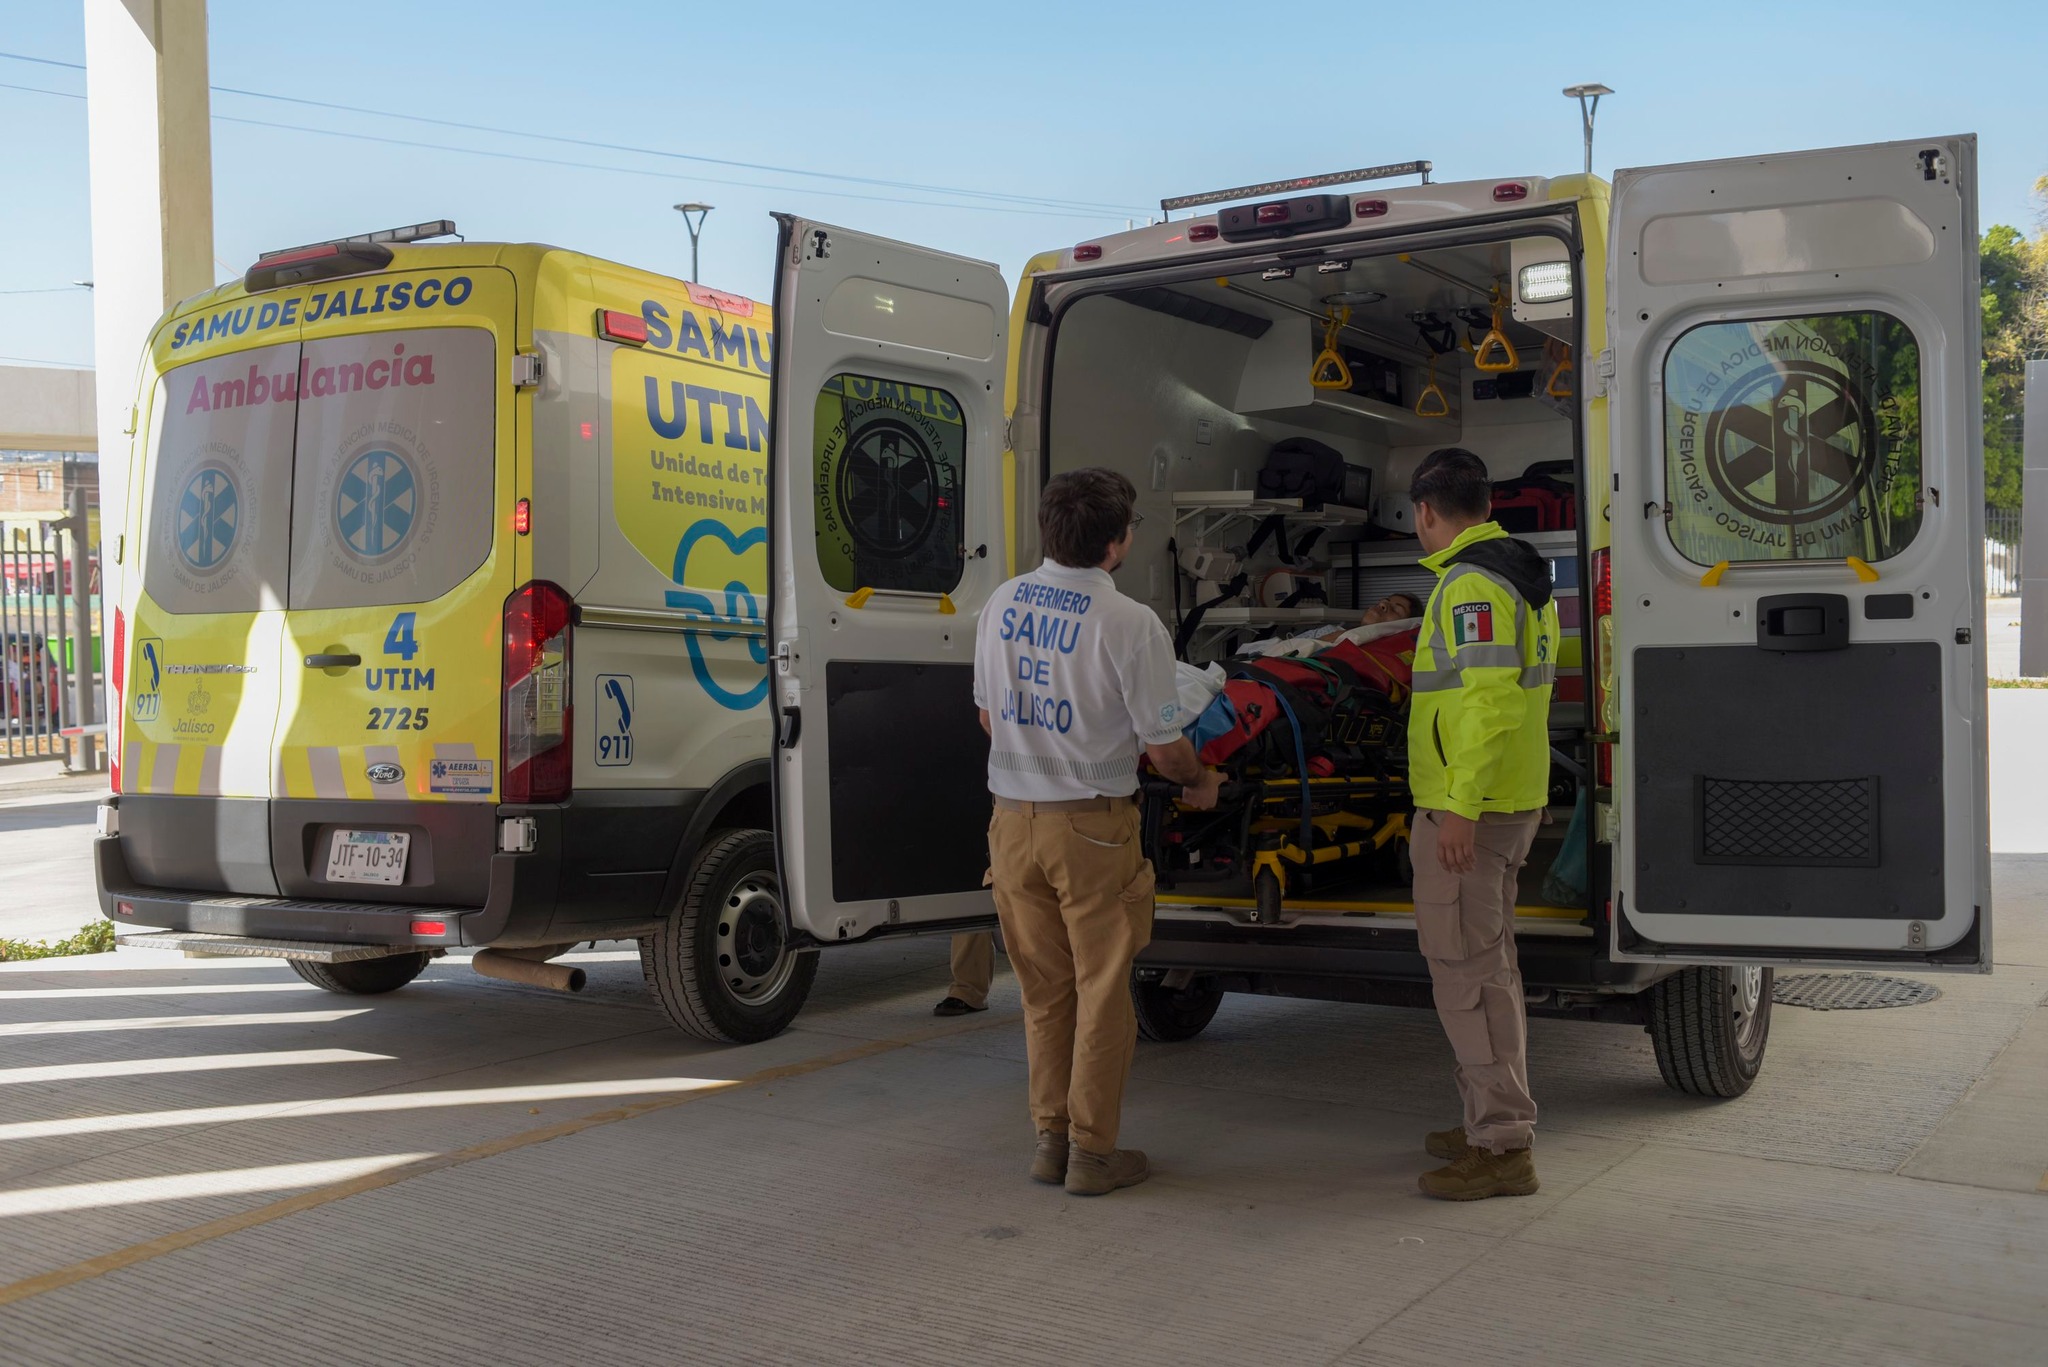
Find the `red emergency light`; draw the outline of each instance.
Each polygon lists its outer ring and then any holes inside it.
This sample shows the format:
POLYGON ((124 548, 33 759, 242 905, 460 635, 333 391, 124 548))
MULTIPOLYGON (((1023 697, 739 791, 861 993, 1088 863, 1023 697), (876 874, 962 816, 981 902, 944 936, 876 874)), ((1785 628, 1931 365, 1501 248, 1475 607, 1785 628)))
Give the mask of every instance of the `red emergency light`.
POLYGON ((648 341, 648 330, 645 318, 639 314, 607 309, 600 309, 597 316, 597 333, 603 339, 635 346, 645 346, 648 341))
POLYGON ((1530 190, 1526 184, 1518 182, 1507 182, 1494 185, 1491 197, 1497 202, 1512 202, 1526 199, 1530 190))
POLYGON ((1191 225, 1187 231, 1186 237, 1189 242, 1205 242, 1217 239, 1220 234, 1220 229, 1215 223, 1191 225))
POLYGON ((521 498, 516 501, 513 519, 513 527, 516 534, 524 536, 531 532, 531 504, 529 499, 521 498))
POLYGON ((1104 250, 1100 244, 1091 243, 1076 246, 1073 250, 1073 259, 1078 262, 1099 260, 1102 256, 1104 250))
POLYGON ((445 921, 435 920, 412 920, 409 924, 409 934, 419 937, 438 937, 447 935, 447 927, 445 921))

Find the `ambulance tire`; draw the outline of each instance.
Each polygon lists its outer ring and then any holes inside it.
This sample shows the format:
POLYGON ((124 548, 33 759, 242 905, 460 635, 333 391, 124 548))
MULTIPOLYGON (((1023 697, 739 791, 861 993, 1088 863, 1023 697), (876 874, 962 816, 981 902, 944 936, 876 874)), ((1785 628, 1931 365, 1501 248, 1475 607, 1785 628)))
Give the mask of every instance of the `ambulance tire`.
POLYGON ((429 953, 420 952, 335 963, 321 963, 294 959, 287 962, 302 979, 329 992, 347 995, 376 995, 393 991, 411 983, 433 959, 429 953))
POLYGON ((1748 1091, 1760 1071, 1768 1039, 1772 1002, 1773 970, 1767 967, 1691 967, 1659 981, 1649 991, 1649 1028, 1661 1074, 1669 1087, 1690 1095, 1731 1099, 1748 1091))
POLYGON ((760 829, 715 831, 697 855, 684 894, 657 932, 639 941, 643 975, 670 1023, 688 1033, 716 1043, 755 1043, 777 1036, 793 1021, 806 1000, 817 971, 818 954, 790 950, 776 867, 773 836, 760 829))
POLYGON ((1156 970, 1133 970, 1131 988, 1140 1037, 1151 1042, 1172 1043, 1194 1038, 1214 1019, 1224 994, 1215 976, 1197 976, 1182 988, 1168 988, 1160 980, 1162 975, 1156 970))

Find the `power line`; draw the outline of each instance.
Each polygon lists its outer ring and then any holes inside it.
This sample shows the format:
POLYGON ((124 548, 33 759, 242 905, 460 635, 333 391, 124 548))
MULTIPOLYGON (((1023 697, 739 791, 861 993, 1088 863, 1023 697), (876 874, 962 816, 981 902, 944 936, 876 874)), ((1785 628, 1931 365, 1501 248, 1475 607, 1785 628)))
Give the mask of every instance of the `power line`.
MULTIPOLYGON (((586 162, 396 138, 379 135, 213 114, 212 121, 418 149, 430 150, 580 170, 628 175, 676 182, 678 177, 672 173, 647 169, 593 164, 586 162)), ((962 204, 808 187, 802 193, 875 202, 963 211, 990 212, 1064 219, 1097 219, 1105 214, 980 204, 962 204)), ((775 191, 798 192, 791 187, 695 175, 689 181, 775 191)), ((0 82, 0 88, 80 100, 87 99, 85 95, 0 82)))
POLYGON ((44 358, 31 358, 0 355, 0 362, 73 369, 92 369, 91 363, 76 363, 51 360, 44 358))
MULTIPOLYGON (((888 188, 984 199, 1004 204, 1084 211, 1087 216, 1120 217, 1147 212, 1130 206, 998 192, 787 167, 543 133, 528 129, 514 129, 216 85, 209 88, 220 93, 503 136, 542 140, 594 149, 672 159, 758 172, 816 178, 888 188)), ((68 69, 85 70, 83 64, 0 51, 0 57, 68 69)), ((708 181, 721 184, 745 185, 749 182, 708 181)))
POLYGON ((86 287, 80 286, 59 287, 12 289, 0 290, 0 295, 8 296, 59 293, 72 293, 81 291, 86 287))

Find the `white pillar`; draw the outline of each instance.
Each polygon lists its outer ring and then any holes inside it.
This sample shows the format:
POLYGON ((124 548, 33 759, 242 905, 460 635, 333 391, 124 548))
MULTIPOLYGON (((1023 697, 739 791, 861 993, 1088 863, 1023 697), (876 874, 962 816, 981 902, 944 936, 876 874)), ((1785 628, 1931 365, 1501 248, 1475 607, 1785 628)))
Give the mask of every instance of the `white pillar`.
MULTIPOLYGON (((138 402, 138 364, 151 327, 169 304, 214 285, 206 0, 83 0, 87 79, 103 577, 110 605, 120 576, 111 551, 124 523, 132 409, 138 402)), ((128 547, 125 558, 132 565, 136 548, 128 547)))
POLYGON ((2048 676, 2048 361, 2034 360, 2027 363, 2024 393, 2022 546, 2021 585, 2022 632, 2019 673, 2026 677, 2048 676))

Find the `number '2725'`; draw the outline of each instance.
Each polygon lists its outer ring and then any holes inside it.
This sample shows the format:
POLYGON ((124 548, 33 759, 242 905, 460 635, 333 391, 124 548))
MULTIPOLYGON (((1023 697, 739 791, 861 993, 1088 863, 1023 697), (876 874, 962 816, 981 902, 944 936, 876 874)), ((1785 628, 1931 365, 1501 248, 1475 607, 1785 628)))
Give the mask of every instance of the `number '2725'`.
POLYGON ((429 709, 425 707, 373 707, 369 708, 366 730, 426 730, 429 723, 429 709))

